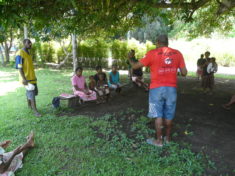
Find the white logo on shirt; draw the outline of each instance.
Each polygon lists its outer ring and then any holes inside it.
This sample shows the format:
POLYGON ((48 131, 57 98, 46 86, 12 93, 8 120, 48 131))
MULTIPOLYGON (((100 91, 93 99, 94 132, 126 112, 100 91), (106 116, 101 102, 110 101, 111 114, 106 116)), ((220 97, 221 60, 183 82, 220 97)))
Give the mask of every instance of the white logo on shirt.
POLYGON ((168 57, 168 58, 165 59, 165 64, 169 65, 170 64, 172 63, 172 59, 168 57))

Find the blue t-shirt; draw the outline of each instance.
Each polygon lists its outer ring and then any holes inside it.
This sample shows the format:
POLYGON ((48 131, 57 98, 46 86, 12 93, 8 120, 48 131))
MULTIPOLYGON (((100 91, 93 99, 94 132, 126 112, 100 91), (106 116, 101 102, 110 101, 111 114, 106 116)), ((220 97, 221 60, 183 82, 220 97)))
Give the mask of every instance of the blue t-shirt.
POLYGON ((115 74, 112 72, 109 73, 109 74, 112 80, 112 83, 110 79, 109 83, 112 84, 118 84, 119 82, 119 72, 115 72, 117 73, 115 74))

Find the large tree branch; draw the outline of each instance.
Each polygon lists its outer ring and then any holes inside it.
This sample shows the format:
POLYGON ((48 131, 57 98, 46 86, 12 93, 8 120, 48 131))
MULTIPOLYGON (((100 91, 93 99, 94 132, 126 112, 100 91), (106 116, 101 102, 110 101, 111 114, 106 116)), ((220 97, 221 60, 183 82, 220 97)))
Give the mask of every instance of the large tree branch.
POLYGON ((220 15, 234 8, 235 8, 235 1, 233 0, 224 0, 221 2, 218 0, 216 1, 219 3, 219 7, 217 13, 217 15, 220 15))
MULTIPOLYGON (((144 3, 145 3, 153 7, 158 8, 185 8, 193 10, 195 10, 203 6, 208 2, 212 0, 196 0, 198 1, 193 0, 190 2, 184 2, 180 3, 182 2, 176 3, 170 3, 163 1, 155 3, 150 1, 146 1, 148 0, 144 1, 144 3)), ((142 0, 131 0, 134 2, 143 2, 142 0)))
POLYGON ((13 30, 11 28, 10 35, 10 43, 8 47, 8 50, 10 50, 12 46, 13 40, 13 30))

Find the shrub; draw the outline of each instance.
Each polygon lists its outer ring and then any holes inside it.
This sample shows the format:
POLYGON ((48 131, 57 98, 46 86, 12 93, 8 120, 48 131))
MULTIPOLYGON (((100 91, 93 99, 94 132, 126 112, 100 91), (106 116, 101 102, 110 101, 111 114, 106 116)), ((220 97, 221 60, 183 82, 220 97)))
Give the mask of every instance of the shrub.
POLYGON ((223 54, 216 56, 219 58, 215 58, 218 60, 216 60, 218 64, 226 67, 233 66, 235 66, 235 57, 232 55, 227 53, 223 53, 223 54))
POLYGON ((42 46, 41 51, 42 49, 41 54, 40 58, 41 56, 41 61, 49 62, 53 62, 54 61, 54 57, 55 51, 53 47, 50 43, 44 43, 42 46))

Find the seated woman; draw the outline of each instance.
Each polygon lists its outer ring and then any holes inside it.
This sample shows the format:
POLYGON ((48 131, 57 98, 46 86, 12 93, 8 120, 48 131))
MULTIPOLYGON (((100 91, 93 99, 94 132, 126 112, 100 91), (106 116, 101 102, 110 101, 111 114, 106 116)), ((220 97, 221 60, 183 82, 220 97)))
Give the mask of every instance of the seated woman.
POLYGON ((112 66, 112 70, 109 74, 109 84, 108 84, 110 88, 114 89, 115 91, 116 89, 116 92, 120 93, 121 89, 121 85, 119 77, 119 72, 117 71, 117 67, 118 66, 114 65, 112 66))
POLYGON ((99 73, 98 76, 98 81, 96 87, 96 91, 99 97, 99 101, 103 103, 104 102, 108 101, 110 95, 110 91, 108 86, 107 81, 105 81, 104 75, 101 73, 99 73))
POLYGON ((85 77, 83 75, 82 77, 83 69, 82 67, 77 67, 75 71, 75 75, 71 78, 74 94, 75 95, 79 96, 81 99, 81 100, 85 101, 89 101, 96 100, 96 92, 93 91, 88 89, 87 85, 85 81, 85 77))
POLYGON ((34 134, 31 132, 29 136, 27 137, 27 141, 25 144, 18 147, 14 150, 10 152, 5 152, 5 150, 9 145, 12 142, 8 140, 4 142, 0 143, 0 176, 13 176, 15 172, 19 169, 23 167, 23 163, 22 162, 23 158, 28 150, 34 147, 34 134))

